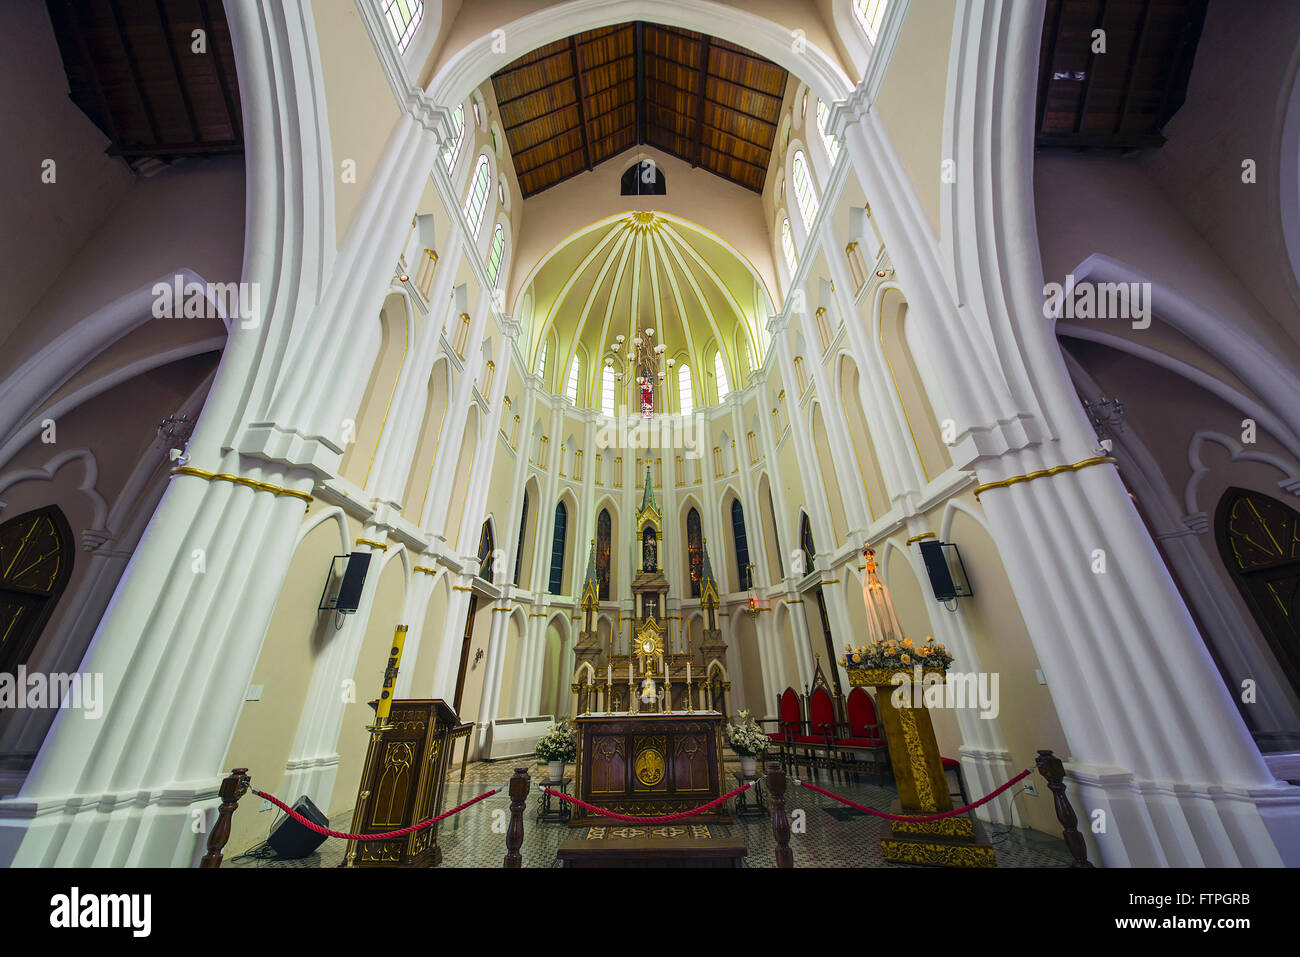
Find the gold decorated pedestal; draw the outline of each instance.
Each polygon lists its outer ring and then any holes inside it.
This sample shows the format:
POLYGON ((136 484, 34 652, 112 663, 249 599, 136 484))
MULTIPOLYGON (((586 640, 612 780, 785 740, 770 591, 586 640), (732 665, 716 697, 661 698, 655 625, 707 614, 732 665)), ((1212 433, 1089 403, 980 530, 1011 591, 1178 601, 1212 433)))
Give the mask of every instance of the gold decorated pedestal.
MULTIPOLYGON (((876 705, 884 729, 899 798, 891 806, 892 814, 923 817, 953 809, 928 709, 912 706, 914 673, 900 669, 849 669, 850 686, 876 688, 876 705), (907 674, 904 707, 896 707, 892 699, 897 687, 892 679, 899 673, 907 674)), ((968 813, 930 822, 891 821, 892 836, 881 839, 884 856, 888 862, 964 867, 996 867, 994 853, 980 826, 968 813)), ((946 678, 939 668, 927 668, 922 674, 936 676, 941 683, 946 678)))

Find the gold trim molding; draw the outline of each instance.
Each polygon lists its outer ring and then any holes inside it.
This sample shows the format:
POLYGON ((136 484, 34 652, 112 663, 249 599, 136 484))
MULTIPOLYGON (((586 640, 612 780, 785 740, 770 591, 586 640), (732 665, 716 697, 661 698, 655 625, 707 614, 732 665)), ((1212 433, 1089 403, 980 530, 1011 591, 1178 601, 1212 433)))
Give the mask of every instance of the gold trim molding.
POLYGON ((183 475, 201 478, 210 481, 224 481, 262 491, 269 491, 276 495, 290 496, 302 500, 309 506, 314 500, 313 496, 308 493, 258 481, 253 479, 226 473, 215 473, 189 466, 177 466, 171 470, 171 475, 183 475))
POLYGON ((908 546, 923 540, 937 537, 933 531, 927 532, 908 538, 905 544, 908 546))
POLYGON ((388 547, 386 543, 384 543, 368 539, 360 538, 356 540, 356 545, 363 545, 378 549, 382 551, 386 551, 388 547))
POLYGON ((1101 456, 1086 459, 1076 463, 1057 466, 1028 473, 993 482, 982 484, 975 489, 974 494, 977 501, 981 494, 989 490, 1008 487, 1012 485, 1066 472, 1071 472, 1098 465, 1116 464, 1116 459, 1110 456, 1101 456))
POLYGON ((416 573, 424 573, 432 576, 437 574, 437 569, 420 565, 415 565, 412 570, 416 573))

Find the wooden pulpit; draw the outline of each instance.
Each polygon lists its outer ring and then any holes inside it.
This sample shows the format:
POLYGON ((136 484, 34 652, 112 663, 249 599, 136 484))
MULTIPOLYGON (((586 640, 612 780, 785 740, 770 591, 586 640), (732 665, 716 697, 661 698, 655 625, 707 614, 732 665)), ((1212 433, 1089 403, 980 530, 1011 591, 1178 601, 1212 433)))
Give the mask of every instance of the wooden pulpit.
MULTIPOLYGON (((453 748, 452 735, 461 728, 455 710, 441 699, 393 699, 387 724, 373 726, 354 812, 351 834, 373 834, 399 830, 442 813, 445 779, 453 748)), ((349 841, 344 859, 344 867, 417 867, 438 865, 443 855, 437 843, 437 824, 401 837, 379 841, 349 841)))

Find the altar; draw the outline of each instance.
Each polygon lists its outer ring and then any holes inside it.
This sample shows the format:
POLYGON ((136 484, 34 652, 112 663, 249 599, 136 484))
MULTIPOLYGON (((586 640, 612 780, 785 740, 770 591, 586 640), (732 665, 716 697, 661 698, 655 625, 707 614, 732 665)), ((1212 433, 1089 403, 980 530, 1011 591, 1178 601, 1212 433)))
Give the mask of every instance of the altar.
MULTIPOLYGON (((692 809, 722 796, 722 754, 724 717, 719 712, 595 713, 576 717, 577 755, 574 786, 576 795, 586 803, 615 812, 637 816, 666 815, 692 809)), ((725 804, 690 818, 690 823, 731 823, 725 804)), ((576 806, 569 825, 582 826, 610 821, 576 806)))

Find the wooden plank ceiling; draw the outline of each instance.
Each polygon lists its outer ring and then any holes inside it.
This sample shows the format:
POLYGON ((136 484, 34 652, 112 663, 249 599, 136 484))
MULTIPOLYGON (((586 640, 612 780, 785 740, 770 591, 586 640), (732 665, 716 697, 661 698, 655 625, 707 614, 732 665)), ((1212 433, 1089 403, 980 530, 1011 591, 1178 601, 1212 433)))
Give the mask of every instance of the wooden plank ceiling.
POLYGON ((1165 140, 1159 131, 1182 105, 1209 0, 1048 0, 1041 43, 1037 108, 1036 145, 1130 149, 1160 146, 1165 140), (1093 30, 1105 30, 1106 52, 1093 53, 1093 30))
POLYGON ((134 166, 151 159, 167 162, 179 157, 243 152, 243 140, 238 86, 229 32, 221 0, 47 0, 47 7, 69 83, 71 99, 111 141, 106 153, 121 156, 134 166), (205 31, 206 53, 193 52, 192 32, 205 31))
POLYGON ((493 86, 523 195, 529 197, 636 145, 645 143, 759 193, 763 188, 788 77, 785 69, 743 48, 709 36, 672 27, 636 22, 589 31, 544 46, 519 58, 493 76, 493 86))

